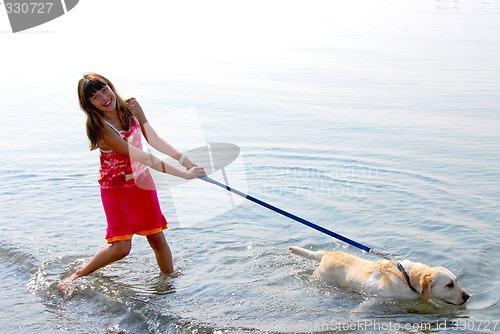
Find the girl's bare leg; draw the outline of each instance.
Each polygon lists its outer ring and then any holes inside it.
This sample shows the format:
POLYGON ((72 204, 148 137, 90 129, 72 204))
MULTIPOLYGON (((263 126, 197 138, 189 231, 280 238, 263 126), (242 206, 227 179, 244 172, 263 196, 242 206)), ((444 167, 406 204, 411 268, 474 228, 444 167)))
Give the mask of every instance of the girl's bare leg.
POLYGON ((59 283, 58 288, 63 289, 69 284, 76 279, 89 274, 107 265, 112 263, 125 257, 129 254, 131 247, 131 240, 127 240, 123 241, 119 241, 115 242, 109 246, 102 249, 82 268, 78 270, 69 277, 67 281, 59 283))
POLYGON ((163 233, 164 232, 159 232, 159 233, 147 236, 147 239, 151 247, 155 253, 156 259, 160 269, 163 273, 167 274, 171 274, 174 270, 172 253, 163 233))

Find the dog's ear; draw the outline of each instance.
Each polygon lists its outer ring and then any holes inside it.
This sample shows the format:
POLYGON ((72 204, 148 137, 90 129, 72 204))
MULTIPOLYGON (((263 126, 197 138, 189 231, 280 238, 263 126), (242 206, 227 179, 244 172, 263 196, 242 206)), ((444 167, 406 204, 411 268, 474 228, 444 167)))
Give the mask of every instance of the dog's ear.
POLYGON ((420 282, 422 289, 421 295, 425 301, 429 301, 428 300, 430 296, 430 290, 434 283, 432 278, 431 275, 423 275, 420 282))

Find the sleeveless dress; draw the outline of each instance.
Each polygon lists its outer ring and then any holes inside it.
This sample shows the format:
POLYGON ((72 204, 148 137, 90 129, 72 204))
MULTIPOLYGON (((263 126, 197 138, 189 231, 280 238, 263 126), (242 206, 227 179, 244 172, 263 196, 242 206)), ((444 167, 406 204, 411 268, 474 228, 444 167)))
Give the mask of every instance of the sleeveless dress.
MULTIPOLYGON (((111 150, 100 150, 100 176, 98 181, 100 185, 102 203, 106 216, 107 223, 106 238, 109 245, 115 241, 130 240, 134 234, 145 236, 158 233, 167 228, 167 221, 161 211, 154 182, 147 166, 135 161, 128 156, 111 150)), ((110 122, 104 121, 126 141, 137 148, 142 149, 140 124, 134 116, 130 130, 122 131, 116 129, 110 122)))

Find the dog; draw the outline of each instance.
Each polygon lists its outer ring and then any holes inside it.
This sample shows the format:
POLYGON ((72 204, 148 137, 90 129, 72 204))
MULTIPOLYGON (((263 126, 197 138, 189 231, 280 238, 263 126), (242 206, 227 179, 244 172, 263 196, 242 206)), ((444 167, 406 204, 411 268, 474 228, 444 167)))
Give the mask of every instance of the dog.
POLYGON ((371 261, 340 251, 331 252, 325 251, 311 251, 300 247, 293 246, 289 247, 291 253, 320 262, 313 275, 328 284, 343 288, 349 288, 365 292, 370 295, 375 295, 383 298, 400 299, 414 299, 420 296, 425 300, 434 299, 439 299, 449 304, 456 305, 463 305, 471 296, 460 287, 455 276, 448 269, 441 267, 433 267, 420 263, 405 260, 400 263, 409 278, 408 282, 402 271, 398 269, 394 261, 385 260, 371 261))

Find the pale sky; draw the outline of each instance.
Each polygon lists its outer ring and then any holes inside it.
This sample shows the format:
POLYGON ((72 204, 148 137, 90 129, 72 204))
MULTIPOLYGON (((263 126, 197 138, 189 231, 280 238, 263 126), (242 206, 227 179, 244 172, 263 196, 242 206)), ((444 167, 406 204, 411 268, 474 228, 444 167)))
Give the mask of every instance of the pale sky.
MULTIPOLYGON (((359 0, 319 0, 315 1, 267 0, 153 1, 109 0, 81 0, 73 10, 55 20, 16 34, 12 34, 5 9, 0 4, 0 41, 2 52, 2 63, 0 69, 30 69, 33 65, 33 58, 45 62, 46 66, 57 65, 51 62, 77 61, 90 64, 103 64, 103 56, 111 64, 127 65, 141 58, 143 68, 160 61, 189 62, 200 57, 218 57, 214 53, 230 55, 257 55, 263 52, 277 52, 288 47, 323 46, 335 35, 359 33, 389 33, 404 30, 415 35, 448 31, 460 34, 471 34, 470 30, 465 28, 471 24, 480 25, 480 19, 476 23, 471 15, 455 21, 433 15, 437 5, 447 6, 447 1, 421 0, 381 1, 359 0), (430 12, 423 22, 419 15, 412 15, 412 8, 419 8, 421 12, 430 12), (473 20, 464 26, 464 20, 473 20)), ((477 1, 460 1, 461 8, 477 7, 477 1)))

